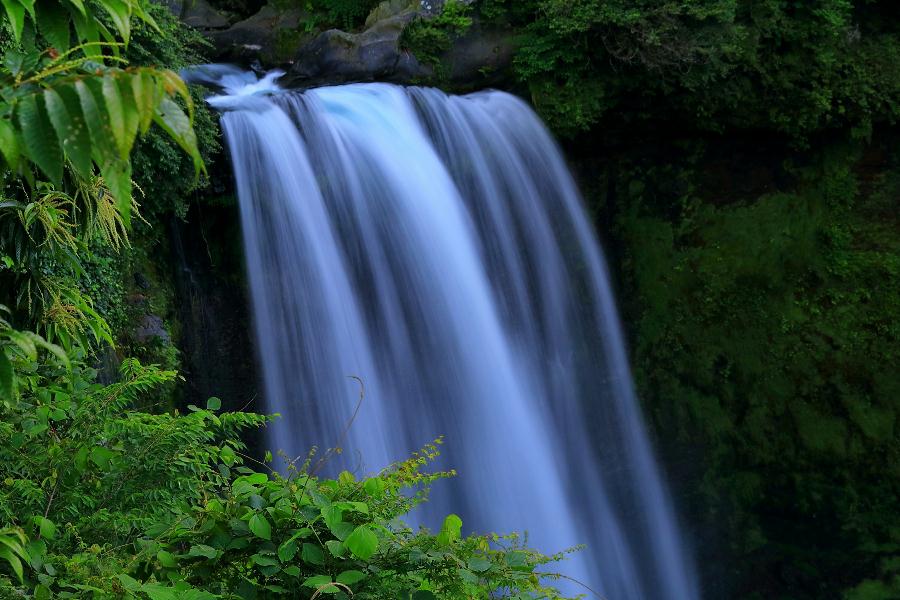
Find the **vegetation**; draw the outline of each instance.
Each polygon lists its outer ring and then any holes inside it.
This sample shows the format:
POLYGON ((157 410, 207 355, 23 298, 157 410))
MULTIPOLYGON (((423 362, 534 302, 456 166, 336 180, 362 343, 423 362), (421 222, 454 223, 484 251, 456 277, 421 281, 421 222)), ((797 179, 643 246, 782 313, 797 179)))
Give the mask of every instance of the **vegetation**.
POLYGON ((522 546, 516 536, 461 536, 462 521, 450 514, 438 535, 408 529, 398 519, 426 498, 427 486, 448 473, 425 474, 422 470, 437 454, 437 446, 429 445, 419 454, 362 481, 345 472, 333 481, 315 476, 326 459, 312 455, 292 461, 282 477, 266 464, 248 457, 240 432, 265 425, 271 418, 244 412, 220 412, 221 401, 211 397, 205 409, 189 405, 187 414, 137 412, 130 407, 155 394, 155 388, 176 375, 126 359, 122 365, 120 382, 105 386, 94 383, 96 371, 56 350, 56 356, 17 350, 14 364, 19 396, 3 405, 0 427, 0 518, 11 525, 0 533, 0 561, 8 575, 0 578, 0 591, 10 597, 23 588, 37 598, 62 597, 178 599, 312 597, 359 598, 489 598, 502 589, 506 598, 560 598, 556 592, 543 586, 536 574, 557 557, 546 557, 522 546), (246 467, 253 463, 264 472, 246 467))
MULTIPOLYGON (((202 600, 220 598, 496 598, 562 598, 544 583, 557 577, 544 567, 564 556, 547 557, 524 546, 516 535, 461 536, 462 520, 450 514, 437 534, 407 528, 399 519, 426 499, 430 483, 452 474, 422 471, 438 454, 434 443, 410 459, 360 481, 346 472, 333 481, 316 476, 329 454, 288 460, 284 476, 273 470, 271 453, 261 463, 250 457, 241 435, 274 419, 249 412, 221 412, 221 400, 211 397, 205 409, 188 405, 186 415, 172 409, 158 390, 176 379, 176 372, 124 359, 116 382, 100 384, 94 364, 99 351, 116 343, 107 317, 128 318, 108 297, 101 314, 90 295, 124 294, 112 255, 129 247, 131 232, 153 223, 139 214, 133 179, 145 178, 144 194, 176 196, 146 212, 154 222, 165 211, 183 214, 183 197, 194 185, 157 184, 150 175, 181 173, 186 155, 194 182, 204 168, 194 124, 193 94, 173 71, 147 65, 160 57, 173 67, 189 53, 190 36, 171 33, 177 26, 168 14, 134 1, 100 0, 96 3, 4 0, 10 35, 0 73, 0 142, 4 161, 0 221, 0 300, 8 318, 0 319, 0 578, 2 597, 67 598, 148 598, 152 600, 202 600), (133 164, 147 166, 143 174, 132 171, 133 164), (155 122, 166 136, 150 133, 155 122), (172 155, 172 141, 185 153, 172 155), (174 51, 156 37, 175 42, 174 51)), ((201 136, 215 131, 200 121, 201 136)))
MULTIPOLYGON (((528 97, 567 146, 615 265, 640 393, 699 555, 707 597, 875 600, 900 597, 900 479, 898 453, 900 314, 898 114, 900 107, 900 11, 888 0, 479 0, 471 6, 449 1, 440 17, 408 25, 401 43, 441 76, 441 56, 474 23, 508 32, 518 43, 510 88, 528 97)), ((244 444, 269 417, 221 411, 214 399, 205 409, 175 410, 177 351, 171 342, 136 342, 127 330, 149 310, 165 316, 172 299, 163 252, 168 222, 184 218, 199 193, 211 193, 200 165, 212 163, 219 146, 215 120, 172 71, 201 59, 205 43, 162 7, 131 0, 3 0, 0 77, 0 306, 0 480, 0 588, 9 595, 180 598, 300 596, 485 598, 498 589, 510 597, 555 596, 534 576, 552 560, 522 546, 518 538, 463 537, 452 515, 437 535, 409 530, 398 521, 438 477, 421 472, 434 449, 365 480, 317 478, 316 456, 282 477, 252 460, 244 444), (115 384, 94 368, 112 347, 119 356, 136 354, 156 368, 124 359, 115 384), (132 282, 136 272, 150 279, 150 292, 132 282)), ((306 11, 305 27, 359 29, 376 2, 369 0, 278 1, 306 11)), ((256 0, 223 0, 215 5, 245 17, 260 8, 256 0)))
POLYGON ((900 596, 900 532, 897 460, 900 379, 896 367, 900 345, 898 277, 898 163, 895 156, 900 91, 898 14, 896 4, 879 0, 759 1, 603 0, 484 0, 476 5, 479 19, 509 32, 520 42, 515 59, 516 84, 567 143, 617 270, 639 389, 684 512, 692 524, 709 597, 886 599, 900 596))

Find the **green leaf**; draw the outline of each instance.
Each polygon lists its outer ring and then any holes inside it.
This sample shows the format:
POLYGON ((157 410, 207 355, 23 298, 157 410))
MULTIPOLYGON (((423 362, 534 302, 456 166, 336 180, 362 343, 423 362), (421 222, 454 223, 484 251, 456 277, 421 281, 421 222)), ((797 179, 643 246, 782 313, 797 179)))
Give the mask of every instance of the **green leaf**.
POLYGON ((117 82, 122 101, 124 136, 128 143, 127 144, 128 154, 130 152, 140 127, 140 114, 138 105, 131 82, 135 75, 127 73, 120 73, 117 78, 117 82))
POLYGON ((511 551, 505 555, 505 561, 507 565, 513 568, 531 570, 531 566, 528 564, 527 553, 522 551, 511 551))
POLYGON ((479 557, 473 557, 469 559, 468 564, 469 569, 477 573, 484 572, 490 569, 493 565, 489 560, 479 557))
POLYGON ((366 480, 363 486, 367 494, 373 497, 378 498, 383 495, 385 488, 385 484, 382 479, 375 477, 366 480))
POLYGON ((80 177, 86 180, 90 178, 92 171, 90 136, 74 95, 70 96, 68 103, 59 92, 53 89, 45 89, 43 96, 48 115, 67 157, 80 177))
POLYGON ((236 460, 236 455, 234 451, 231 447, 227 446, 223 446, 220 450, 220 458, 224 464, 230 466, 234 464, 236 460))
POLYGON ((220 398, 214 397, 210 397, 207 402, 207 410, 213 411, 217 411, 221 409, 222 402, 220 398))
POLYGON ((267 540, 271 540, 271 527, 269 523, 263 515, 256 513, 250 519, 248 525, 251 532, 258 537, 267 540))
POLYGON ((116 206, 126 226, 130 226, 130 217, 132 205, 131 164, 129 160, 111 159, 100 164, 101 174, 112 195, 116 200, 116 206))
POLYGON ((7 546, 0 546, 0 558, 6 561, 10 566, 21 584, 24 581, 23 576, 23 567, 20 558, 13 553, 7 546))
POLYGON ((153 120, 166 131, 182 148, 193 159, 196 175, 202 170, 202 162, 197 145, 197 139, 190 120, 178 104, 168 98, 163 98, 157 107, 153 120))
POLYGON ((45 517, 39 516, 34 518, 39 528, 40 537, 47 539, 55 539, 56 527, 54 523, 45 517))
POLYGON ((316 575, 308 578, 304 581, 302 585, 306 587, 318 588, 324 585, 332 583, 331 577, 327 575, 316 575))
POLYGON ((354 524, 342 521, 335 524, 331 529, 332 533, 340 540, 344 540, 353 532, 354 528, 354 524))
POLYGON ((18 137, 15 129, 9 120, 0 118, 0 153, 2 153, 4 159, 11 170, 15 171, 18 165, 21 152, 18 137))
POLYGON ((170 568, 175 568, 177 564, 176 560, 173 554, 167 551, 163 550, 159 550, 156 555, 157 559, 163 567, 170 568))
POLYGON ((317 565, 324 565, 324 553, 320 547, 314 544, 309 543, 305 543, 302 545, 301 558, 306 563, 317 565))
POLYGON ((366 578, 366 574, 357 570, 349 570, 341 572, 336 578, 336 581, 349 586, 359 582, 366 578))
POLYGON ((131 77, 131 83, 132 93, 139 118, 139 128, 142 133, 146 133, 154 118, 157 101, 157 95, 159 87, 151 74, 145 71, 140 71, 131 77))
POLYGON ((298 551, 297 543, 292 540, 288 540, 281 545, 278 549, 278 559, 283 562, 288 562, 292 560, 298 551))
POLYGON ((461 536, 462 521, 456 514, 451 514, 445 517, 441 530, 436 540, 439 545, 446 546, 454 541, 459 540, 461 536))
POLYGON ((363 560, 367 560, 376 552, 378 545, 378 539, 374 532, 366 525, 360 525, 348 536, 344 543, 347 547, 354 555, 363 560))
POLYGON ((82 50, 86 57, 102 62, 103 58, 102 47, 97 43, 99 40, 98 21, 91 15, 87 15, 83 5, 79 10, 75 3, 69 0, 73 8, 69 10, 76 33, 77 39, 90 45, 84 45, 82 50))
POLYGON ((28 360, 33 361, 37 361, 37 349, 34 340, 24 332, 13 330, 7 330, 6 333, 7 337, 19 348, 28 360))
POLYGON ((36 21, 42 34, 53 47, 60 52, 66 52, 70 47, 70 17, 68 11, 58 3, 50 0, 42 0, 36 7, 36 21))
POLYGON ((128 157, 130 150, 132 140, 127 140, 125 118, 122 99, 116 79, 113 75, 107 74, 102 79, 101 87, 104 103, 106 107, 109 124, 114 139, 119 152, 119 157, 124 160, 128 157))
POLYGON ((329 504, 321 508, 321 513, 326 525, 331 529, 342 521, 342 510, 334 504, 329 504))
POLYGON ((337 540, 329 540, 325 542, 327 548, 332 555, 337 558, 343 558, 346 553, 346 548, 342 542, 337 540))
POLYGON ((10 403, 14 401, 14 373, 13 368, 3 348, 0 348, 0 401, 4 401, 10 403))
POLYGON ((251 561, 257 565, 265 567, 278 566, 278 561, 270 556, 266 556, 258 554, 254 554, 251 558, 251 561))
POLYGON ((117 577, 123 585, 126 590, 133 592, 139 592, 141 589, 141 585, 138 581, 131 577, 126 574, 118 574, 117 577))
POLYGON ((176 600, 178 597, 178 591, 173 587, 152 583, 142 585, 141 590, 148 595, 151 600, 176 600))
POLYGON ((118 33, 126 44, 129 42, 131 29, 130 25, 131 15, 131 4, 122 0, 98 0, 109 15, 118 33))
POLYGON ((90 452, 90 461, 103 470, 107 469, 111 460, 116 455, 110 450, 101 446, 95 446, 90 452))
POLYGON ((116 200, 117 208, 126 226, 130 225, 130 216, 132 204, 131 169, 130 161, 121 157, 117 148, 111 140, 115 139, 110 127, 110 119, 102 113, 97 98, 102 96, 102 86, 94 80, 88 80, 98 89, 96 94, 84 80, 77 80, 75 86, 91 138, 94 159, 100 167, 101 174, 112 195, 116 200))
POLYGON ((25 8, 21 3, 16 0, 1 0, 7 13, 16 43, 20 41, 24 27, 25 8))
POLYGON ((27 155, 46 175, 52 183, 57 184, 61 183, 63 172, 63 152, 43 105, 37 101, 37 97, 32 93, 20 99, 16 109, 27 155))
POLYGON ((428 590, 418 590, 412 594, 412 600, 436 600, 434 593, 428 590))
POLYGON ((82 0, 67 0, 69 5, 77 10, 80 15, 85 16, 87 14, 82 0))
POLYGON ((197 557, 203 557, 207 558, 212 559, 216 558, 217 553, 216 549, 207 545, 200 544, 196 545, 192 545, 188 553, 188 556, 197 557))

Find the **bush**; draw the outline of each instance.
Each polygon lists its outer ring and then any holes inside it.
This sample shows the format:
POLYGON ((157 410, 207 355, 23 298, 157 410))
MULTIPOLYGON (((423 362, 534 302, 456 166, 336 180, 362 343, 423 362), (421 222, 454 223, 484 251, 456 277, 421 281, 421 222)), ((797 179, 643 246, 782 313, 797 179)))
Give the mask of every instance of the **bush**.
POLYGON ((0 533, 0 563, 10 569, 5 591, 33 593, 35 597, 148 597, 152 600, 235 598, 312 598, 327 594, 339 598, 562 598, 557 592, 541 583, 543 567, 563 556, 548 557, 524 547, 517 536, 461 536, 462 520, 451 514, 438 534, 408 529, 399 519, 427 497, 428 486, 448 473, 425 473, 422 469, 438 455, 433 443, 408 460, 361 479, 346 471, 334 480, 315 476, 324 461, 312 454, 301 463, 290 462, 283 475, 271 470, 271 454, 262 463, 247 455, 239 432, 265 425, 271 418, 249 413, 220 413, 220 401, 212 397, 205 408, 189 407, 189 413, 146 414, 129 408, 138 401, 146 405, 155 388, 176 374, 125 360, 120 383, 103 386, 93 382, 96 373, 73 358, 71 364, 25 356, 14 345, 0 348, 13 358, 19 395, 5 406, 0 423, 0 520, 11 524, 0 533), (246 467, 255 463, 264 473, 246 467))

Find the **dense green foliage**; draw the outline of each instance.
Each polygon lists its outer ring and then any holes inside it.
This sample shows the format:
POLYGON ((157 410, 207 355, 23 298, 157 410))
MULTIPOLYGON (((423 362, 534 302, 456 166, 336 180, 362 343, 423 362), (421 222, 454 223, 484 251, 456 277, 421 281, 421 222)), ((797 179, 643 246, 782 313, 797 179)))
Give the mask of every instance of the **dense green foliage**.
MULTIPOLYGON (((130 315, 117 303, 125 296, 124 273, 143 248, 117 260, 116 252, 127 248, 138 203, 132 194, 132 152, 146 181, 143 194, 164 199, 147 213, 156 223, 167 214, 184 215, 184 200, 193 185, 171 180, 173 174, 195 179, 204 166, 193 126, 193 95, 174 72, 151 66, 124 67, 129 58, 145 64, 163 60, 170 68, 191 60, 191 39, 164 9, 116 0, 95 3, 109 14, 100 17, 76 0, 63 4, 3 0, 13 32, 0 72, 3 195, 0 199, 0 278, 12 321, 0 317, 0 482, 0 593, 3 597, 66 598, 148 598, 152 600, 212 600, 216 598, 448 598, 562 598, 544 582, 558 577, 542 567, 565 556, 546 557, 522 545, 516 536, 461 536, 462 520, 450 514, 438 535, 409 529, 399 519, 426 499, 429 484, 451 473, 426 474, 421 471, 438 453, 432 444, 411 459, 361 480, 346 472, 333 481, 316 476, 331 454, 288 460, 283 474, 249 456, 241 434, 264 425, 271 419, 248 412, 220 412, 221 400, 211 397, 205 410, 189 405, 187 415, 172 409, 158 390, 176 379, 176 372, 124 359, 116 383, 100 384, 93 364, 102 345, 116 344, 107 317, 124 327, 130 315), (184 150, 193 172, 185 173, 183 155, 172 153, 172 141, 184 150), (149 134, 151 121, 159 124, 168 137, 149 134), (151 14, 155 12, 169 33, 165 34, 151 14), (247 468, 245 461, 254 462, 263 472, 247 468), (100 297, 101 314, 90 296, 100 297), (133 29, 132 15, 144 23, 133 29), (114 31, 125 43, 112 42, 114 31), (135 150, 139 132, 144 144, 135 150)), ((200 128, 215 153, 214 128, 209 120, 200 128)), ((356 18, 336 4, 332 18, 356 18)))
POLYGON ((146 66, 127 67, 127 45, 133 35, 132 14, 146 27, 159 32, 159 26, 142 4, 112 0, 85 7, 81 2, 23 2, 11 0, 4 2, 8 20, 2 33, 5 51, 0 72, 3 99, 0 103, 0 150, 4 160, 0 206, 0 303, 11 307, 13 322, 38 329, 48 338, 66 345, 88 345, 90 333, 94 342, 112 342, 110 328, 80 284, 85 259, 97 245, 118 249, 128 244, 127 230, 137 203, 132 194, 131 152, 139 134, 146 135, 154 122, 192 158, 193 178, 203 166, 193 127, 193 101, 188 89, 173 71, 146 66))
MULTIPOLYGON (((846 149, 784 174, 783 191, 724 198, 712 183, 718 149, 699 144, 697 155, 656 154, 615 165, 618 195, 617 234, 620 240, 638 382, 658 434, 684 494, 684 503, 696 525, 727 541, 730 568, 717 572, 730 585, 729 596, 755 598, 784 594, 796 598, 836 597, 860 585, 881 591, 859 598, 891 598, 898 594, 895 557, 900 547, 897 458, 898 376, 894 368, 900 349, 900 294, 896 167, 874 174, 849 169, 860 159, 857 151, 846 149)), ((765 168, 748 160, 736 166, 766 179, 765 168)), ((721 557, 721 542, 708 550, 721 557)))
POLYGON ((465 33, 472 25, 471 6, 454 0, 448 0, 443 6, 439 14, 430 18, 418 18, 404 28, 400 41, 401 46, 414 54, 419 61, 436 69, 438 78, 442 78, 440 56, 450 49, 454 40, 465 33))
POLYGON ((690 522, 709 597, 886 599, 900 596, 900 475, 897 471, 900 376, 896 367, 900 350, 900 240, 900 165, 893 156, 900 99, 898 5, 881 0, 755 0, 482 0, 474 5, 478 22, 508 32, 517 41, 513 87, 529 97, 554 130, 567 141, 618 274, 638 385, 683 511, 690 522))
POLYGON ((339 598, 560 598, 556 592, 541 585, 543 567, 554 560, 523 547, 515 536, 461 536, 462 521, 452 514, 437 535, 412 531, 398 520, 427 497, 427 486, 447 473, 426 474, 421 469, 437 456, 437 446, 429 445, 411 459, 362 480, 346 472, 333 481, 315 476, 330 454, 292 460, 282 477, 266 463, 256 463, 267 472, 257 472, 243 465, 251 459, 239 437, 242 430, 262 426, 270 419, 246 412, 220 412, 221 401, 212 397, 204 410, 191 405, 187 414, 138 412, 131 408, 176 374, 124 360, 119 383, 104 386, 94 383, 96 372, 78 360, 17 351, 14 362, 19 394, 0 408, 0 518, 13 527, 0 531, 0 593, 14 594, 16 588, 32 591, 35 597, 146 598, 153 600, 212 600, 216 598, 310 598, 330 595, 339 598))
POLYGON ((893 3, 843 0, 818 0, 800 3, 787 0, 712 0, 696 2, 677 0, 484 0, 481 4, 484 15, 519 32, 521 45, 516 61, 518 77, 526 83, 536 106, 559 132, 571 134, 609 118, 638 122, 667 115, 708 131, 760 128, 802 137, 824 129, 848 128, 860 137, 871 131, 874 122, 896 119, 900 94, 896 9, 893 3))

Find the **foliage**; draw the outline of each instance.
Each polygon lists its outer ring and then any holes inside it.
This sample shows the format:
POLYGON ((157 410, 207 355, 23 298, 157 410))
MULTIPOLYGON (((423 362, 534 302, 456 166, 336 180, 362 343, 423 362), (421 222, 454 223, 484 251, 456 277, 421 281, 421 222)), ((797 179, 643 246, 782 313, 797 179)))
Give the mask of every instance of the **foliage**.
POLYGON ((123 53, 132 35, 132 15, 150 27, 159 28, 140 2, 107 0, 86 7, 79 0, 63 3, 4 1, 13 40, 8 40, 0 72, 3 99, 0 104, 0 131, 4 188, 0 193, 0 272, 5 300, 15 309, 18 321, 40 328, 49 337, 66 345, 89 342, 85 331, 90 331, 96 341, 112 342, 108 325, 76 283, 82 269, 79 257, 97 239, 117 249, 127 242, 127 231, 133 207, 130 154, 138 133, 146 133, 154 121, 192 157, 195 173, 202 165, 192 124, 192 98, 183 82, 171 71, 147 67, 125 67, 123 53), (114 41, 116 33, 125 43, 114 41))
POLYGON ((348 472, 333 480, 315 476, 323 461, 311 454, 302 464, 291 463, 285 474, 255 472, 243 465, 250 458, 238 436, 242 430, 263 425, 270 419, 250 413, 221 413, 219 399, 211 398, 205 409, 191 407, 188 413, 145 414, 129 408, 175 374, 129 360, 122 364, 122 381, 105 386, 92 382, 96 374, 74 356, 69 364, 18 351, 14 362, 20 393, 4 407, 0 428, 0 518, 19 528, 0 531, 0 543, 15 553, 0 552, 17 579, 37 597, 218 598, 278 597, 395 598, 561 598, 541 583, 536 571, 554 559, 525 548, 515 536, 461 536, 462 521, 451 514, 438 534, 410 530, 397 519, 426 498, 428 485, 447 474, 421 471, 438 453, 435 445, 377 475, 358 480, 348 472))
POLYGON ((419 17, 404 28, 400 41, 401 47, 413 53, 421 63, 429 65, 436 69, 440 70, 441 64, 441 55, 451 48, 452 42, 467 31, 472 26, 471 7, 457 0, 447 0, 441 8, 440 13, 436 16, 428 18, 419 17))
POLYGON ((481 13, 488 19, 519 34, 520 48, 516 58, 516 71, 538 107, 557 131, 571 136, 604 120, 674 118, 695 129, 719 131, 726 127, 767 128, 801 139, 822 128, 851 128, 863 137, 875 122, 897 120, 900 83, 897 57, 900 52, 893 4, 885 1, 833 0, 799 3, 786 0, 711 0, 705 3, 673 0, 481 0, 481 13))
MULTIPOLYGON (((70 167, 72 175, 81 181, 92 182, 96 165, 125 223, 129 221, 131 206, 131 167, 128 158, 138 133, 146 133, 152 122, 157 123, 194 158, 195 168, 199 172, 201 162, 192 128, 192 101, 185 85, 172 71, 147 68, 123 68, 104 66, 104 62, 122 62, 119 43, 99 40, 100 34, 108 31, 79 1, 63 8, 50 6, 47 10, 14 0, 9 0, 5 5, 12 21, 16 40, 22 39, 25 11, 29 13, 50 47, 41 51, 32 42, 23 44, 22 50, 11 50, 6 53, 0 73, 0 84, 5 90, 3 102, 0 106, 3 157, 9 169, 28 180, 35 176, 28 167, 29 161, 57 188, 63 183, 64 166, 70 167), (78 45, 71 47, 70 19, 74 21, 78 45), (175 99, 180 97, 189 109, 186 116, 175 99), (53 11, 68 10, 68 16, 53 11), (109 50, 112 56, 104 57, 104 50, 109 50)), ((130 18, 133 12, 146 21, 151 19, 137 3, 108 2, 100 4, 110 13, 116 31, 127 43, 131 33, 130 18)))
POLYGON ((897 422, 900 415, 900 381, 893 366, 900 358, 900 250, 896 204, 900 176, 896 159, 872 172, 868 166, 883 150, 831 143, 816 155, 758 156, 735 149, 735 138, 715 142, 670 142, 642 156, 636 152, 608 172, 615 188, 605 187, 606 203, 614 204, 625 277, 627 320, 633 327, 636 377, 657 431, 697 528, 728 541, 700 553, 738 567, 726 574, 711 567, 709 576, 723 578, 718 595, 739 598, 790 597, 794 598, 861 597, 850 590, 892 590, 872 598, 895 597, 900 531, 897 422), (732 166, 722 165, 719 157, 733 153, 743 158, 732 166), (751 189, 738 195, 740 178, 751 180, 751 189), (724 190, 716 184, 716 177, 728 178, 724 190), (776 188, 760 194, 759 187, 776 188))

